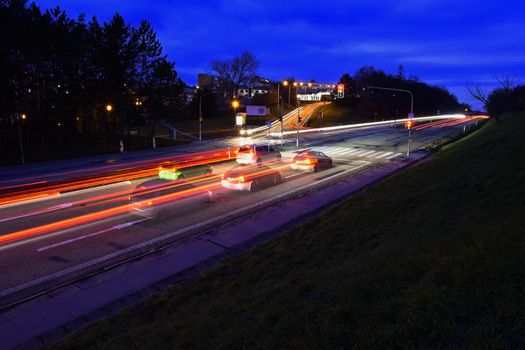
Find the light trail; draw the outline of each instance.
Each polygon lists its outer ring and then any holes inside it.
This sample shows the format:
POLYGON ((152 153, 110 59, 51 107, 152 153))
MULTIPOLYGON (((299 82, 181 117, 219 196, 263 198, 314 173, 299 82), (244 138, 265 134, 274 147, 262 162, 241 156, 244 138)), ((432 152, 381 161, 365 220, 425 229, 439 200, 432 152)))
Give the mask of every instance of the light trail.
MULTIPOLYGON (((59 221, 30 228, 4 234, 0 236, 0 245, 8 244, 46 234, 90 223, 117 215, 129 212, 131 205, 132 204, 128 203, 123 205, 119 205, 115 207, 59 221)), ((180 199, 206 193, 222 187, 221 182, 212 182, 211 184, 207 184, 189 189, 178 191, 179 192, 164 195, 142 201, 146 205, 150 206, 163 204, 180 199)), ((167 186, 150 186, 147 191, 139 192, 139 194, 144 194, 158 191, 160 189, 166 189, 173 188, 177 186, 187 185, 187 183, 182 182, 170 184, 167 186)), ((283 170, 290 167, 289 163, 280 166, 255 173, 261 175, 278 170, 283 170)), ((218 177, 219 175, 213 176, 218 177)))
MULTIPOLYGON (((411 119, 407 118, 384 121, 377 122, 373 122, 354 124, 342 125, 338 126, 317 128, 289 131, 285 131, 282 135, 296 135, 298 131, 300 134, 307 133, 316 132, 337 131, 356 128, 370 127, 384 125, 403 123, 409 120, 416 121, 421 121, 441 119, 463 119, 467 117, 462 114, 451 114, 449 115, 442 115, 423 117, 413 118, 411 119)), ((282 134, 280 133, 270 133, 271 136, 279 136, 282 134)))
MULTIPOLYGON (((79 190, 86 188, 99 186, 153 176, 157 174, 158 170, 158 166, 166 162, 157 160, 155 166, 149 165, 145 170, 143 165, 140 169, 133 168, 121 169, 118 174, 100 174, 93 178, 74 180, 74 179, 64 183, 52 184, 34 189, 24 189, 15 194, 10 189, 8 193, 0 194, 0 206, 13 204, 33 200, 39 198, 51 197, 61 193, 79 190), (121 174, 126 171, 128 173, 121 174)), ((169 161, 175 165, 186 167, 219 162, 231 159, 234 154, 231 148, 180 156, 177 156, 175 160, 169 161)))

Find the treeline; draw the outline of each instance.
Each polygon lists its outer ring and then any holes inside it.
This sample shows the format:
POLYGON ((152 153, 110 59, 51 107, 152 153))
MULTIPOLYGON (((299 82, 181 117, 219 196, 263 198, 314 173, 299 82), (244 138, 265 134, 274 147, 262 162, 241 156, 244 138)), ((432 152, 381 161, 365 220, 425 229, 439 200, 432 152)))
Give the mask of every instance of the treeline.
POLYGON ((353 107, 358 114, 375 119, 386 119, 394 117, 406 117, 410 111, 411 99, 409 93, 371 89, 367 87, 372 86, 408 90, 414 94, 414 113, 418 115, 431 115, 463 112, 471 106, 459 103, 456 97, 444 88, 430 85, 419 81, 418 77, 405 78, 403 66, 399 66, 398 75, 388 74, 371 66, 361 67, 353 76, 347 73, 341 77, 340 82, 345 85, 345 99, 336 99, 336 103, 345 104, 353 107))
POLYGON ((503 87, 493 90, 488 96, 486 103, 487 112, 492 116, 499 120, 500 116, 507 112, 520 111, 525 111, 525 85, 520 85, 515 87, 503 87))
POLYGON ((0 0, 0 21, 2 25, 0 48, 0 130, 1 162, 6 163, 19 158, 19 140, 25 151, 26 159, 35 160, 45 155, 60 157, 108 151, 118 149, 118 140, 124 136, 128 127, 172 116, 184 107, 183 94, 184 84, 178 77, 173 63, 168 60, 154 31, 147 21, 142 21, 138 27, 131 26, 117 13, 107 22, 100 23, 95 17, 88 20, 82 15, 74 20, 59 8, 43 11, 33 3, 29 4, 24 0, 0 0))

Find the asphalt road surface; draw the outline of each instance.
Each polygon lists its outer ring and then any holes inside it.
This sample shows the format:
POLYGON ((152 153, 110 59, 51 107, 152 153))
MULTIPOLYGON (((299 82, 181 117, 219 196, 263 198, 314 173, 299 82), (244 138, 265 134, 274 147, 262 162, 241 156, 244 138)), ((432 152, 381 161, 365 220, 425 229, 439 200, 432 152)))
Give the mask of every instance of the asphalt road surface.
MULTIPOLYGON (((289 169, 290 159, 298 149, 286 146, 296 143, 293 137, 285 138, 282 162, 272 165, 280 168, 284 182, 253 193, 225 189, 220 186, 221 175, 236 165, 234 160, 225 160, 213 164, 213 171, 211 175, 192 180, 197 188, 191 197, 170 202, 172 210, 169 216, 161 218, 151 218, 134 215, 128 211, 129 194, 137 185, 156 177, 150 176, 71 192, 45 200, 22 202, 15 205, 0 207, 0 239, 21 232, 20 239, 0 244, 0 263, 2 270, 0 281, 0 292, 79 265, 109 254, 115 253, 171 232, 179 231, 199 223, 211 221, 286 193, 299 193, 303 187, 328 179, 351 176, 364 169, 383 163, 399 160, 406 156, 407 138, 407 129, 383 126, 378 127, 341 131, 305 134, 301 136, 301 149, 312 149, 321 151, 334 158, 333 168, 314 173, 296 172, 289 169), (211 202, 208 191, 212 191, 213 197, 211 202)), ((28 166, 32 172, 21 177, 42 176, 46 179, 52 178, 63 179, 72 171, 87 169, 89 174, 97 173, 98 165, 116 164, 125 168, 145 163, 157 164, 158 160, 177 155, 228 147, 245 143, 279 143, 279 140, 237 137, 197 146, 166 150, 157 153, 147 152, 132 154, 109 163, 110 156, 53 163, 48 169, 43 165, 28 166)), ((412 134, 412 149, 416 150, 442 137, 462 131, 465 123, 453 126, 428 128, 412 134)), ((16 184, 17 173, 22 169, 11 167, 0 176, 4 186, 10 182, 16 184)))

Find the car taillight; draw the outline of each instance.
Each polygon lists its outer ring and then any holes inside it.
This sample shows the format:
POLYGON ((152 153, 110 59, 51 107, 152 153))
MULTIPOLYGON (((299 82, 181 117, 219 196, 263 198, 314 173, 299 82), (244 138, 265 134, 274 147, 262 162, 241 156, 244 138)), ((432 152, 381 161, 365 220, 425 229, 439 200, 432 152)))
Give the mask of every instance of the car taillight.
POLYGON ((307 159, 303 162, 306 164, 311 164, 311 163, 310 159, 307 159))
POLYGON ((240 176, 239 178, 239 182, 244 182, 245 180, 243 176, 240 176))
POLYGON ((147 203, 148 205, 152 205, 153 203, 153 201, 148 201, 147 203))

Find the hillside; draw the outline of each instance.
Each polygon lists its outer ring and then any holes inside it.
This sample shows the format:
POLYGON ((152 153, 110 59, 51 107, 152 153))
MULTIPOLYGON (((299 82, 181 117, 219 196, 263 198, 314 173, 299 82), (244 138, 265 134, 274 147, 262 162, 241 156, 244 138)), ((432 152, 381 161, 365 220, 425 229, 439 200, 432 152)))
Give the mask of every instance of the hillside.
POLYGON ((500 123, 491 122, 474 134, 444 148, 431 159, 398 174, 340 203, 281 237, 221 264, 191 281, 174 287, 126 312, 80 332, 56 347, 62 349, 198 348, 203 349, 287 348, 319 349, 450 348, 519 348, 525 344, 525 199, 525 148, 522 141, 525 130, 525 114, 508 116, 500 123))

